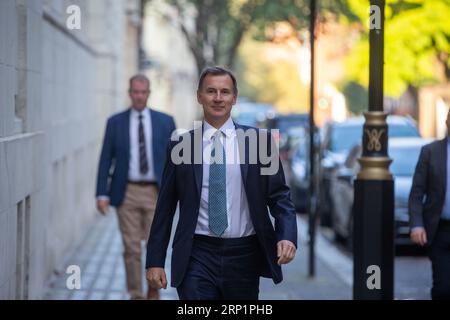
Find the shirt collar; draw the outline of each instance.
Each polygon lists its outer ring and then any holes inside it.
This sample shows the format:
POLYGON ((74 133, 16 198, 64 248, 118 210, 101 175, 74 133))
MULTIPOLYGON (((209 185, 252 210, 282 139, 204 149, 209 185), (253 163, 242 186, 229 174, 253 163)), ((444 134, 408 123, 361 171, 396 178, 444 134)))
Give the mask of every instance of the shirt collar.
MULTIPOLYGON (((235 133, 235 126, 233 121, 231 117, 228 118, 228 119, 218 130, 220 130, 227 138, 231 138, 235 133)), ((203 136, 205 140, 210 140, 217 130, 217 129, 215 128, 211 125, 205 120, 203 122, 203 136)))
POLYGON ((144 119, 145 118, 149 115, 149 108, 145 108, 140 112, 133 108, 134 107, 129 107, 131 108, 131 113, 132 117, 136 117, 137 118, 141 113, 144 119))

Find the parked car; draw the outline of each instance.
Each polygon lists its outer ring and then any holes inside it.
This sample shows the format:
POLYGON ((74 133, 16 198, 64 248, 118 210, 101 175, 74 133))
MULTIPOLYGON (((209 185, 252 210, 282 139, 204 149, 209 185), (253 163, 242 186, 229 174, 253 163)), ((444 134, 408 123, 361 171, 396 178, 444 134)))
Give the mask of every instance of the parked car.
POLYGON ((274 138, 279 145, 280 152, 280 156, 282 160, 287 160, 289 152, 290 152, 288 143, 288 129, 295 127, 307 127, 309 124, 309 114, 305 113, 298 113, 288 114, 282 115, 269 112, 265 121, 262 127, 269 129, 278 129, 278 135, 274 134, 274 138))
MULTIPOLYGON (((332 211, 330 195, 330 181, 336 176, 336 171, 342 167, 346 158, 352 147, 361 143, 364 123, 364 117, 360 116, 349 119, 343 122, 331 122, 326 124, 321 133, 322 138, 321 157, 320 195, 320 203, 319 207, 321 219, 321 224, 327 226, 332 226, 332 221, 331 219, 332 211)), ((390 115, 387 119, 389 137, 420 137, 416 124, 413 119, 406 117, 390 115)))
POLYGON ((292 156, 290 157, 289 166, 290 169, 288 183, 291 190, 291 198, 298 212, 305 212, 307 209, 309 189, 310 180, 309 151, 309 134, 304 127, 296 128, 296 134, 295 143, 291 146, 292 150, 292 156))
POLYGON ((232 109, 231 115, 234 121, 239 124, 248 126, 257 127, 266 120, 266 114, 272 114, 275 110, 273 106, 269 104, 248 101, 244 100, 245 101, 239 101, 232 109))
MULTIPOLYGON (((394 177, 395 207, 395 245, 408 245, 412 244, 409 238, 409 229, 408 198, 412 184, 412 180, 417 162, 422 146, 431 142, 431 140, 414 137, 407 138, 390 138, 388 142, 388 152, 389 156, 393 161, 390 167, 390 170, 394 177)), ((330 187, 331 202, 333 207, 333 229, 336 235, 340 238, 345 239, 348 243, 352 243, 353 223, 353 215, 352 210, 354 194, 353 182, 359 169, 356 159, 360 156, 361 150, 361 146, 353 147, 353 152, 347 159, 347 165, 350 167, 345 166, 339 170, 335 177, 331 182, 330 187)))
MULTIPOLYGON (((288 143, 290 152, 288 156, 288 161, 287 161, 289 169, 288 182, 291 189, 291 198, 296 208, 299 213, 305 213, 308 209, 308 204, 310 192, 309 190, 310 186, 310 136, 309 127, 295 127, 288 130, 288 143)), ((315 134, 316 142, 315 141, 316 149, 319 150, 320 144, 319 135, 315 134)))

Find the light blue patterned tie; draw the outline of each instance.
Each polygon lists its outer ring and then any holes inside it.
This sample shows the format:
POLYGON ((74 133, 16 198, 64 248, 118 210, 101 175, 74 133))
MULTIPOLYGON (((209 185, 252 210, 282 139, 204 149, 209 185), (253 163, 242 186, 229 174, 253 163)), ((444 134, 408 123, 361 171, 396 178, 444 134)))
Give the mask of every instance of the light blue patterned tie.
POLYGON ((209 194, 208 203, 209 223, 209 227, 212 233, 218 236, 222 235, 228 226, 227 215, 226 179, 226 160, 224 148, 220 140, 221 131, 217 131, 213 137, 213 145, 211 149, 211 160, 209 168, 209 194), (218 152, 216 156, 214 155, 218 152))

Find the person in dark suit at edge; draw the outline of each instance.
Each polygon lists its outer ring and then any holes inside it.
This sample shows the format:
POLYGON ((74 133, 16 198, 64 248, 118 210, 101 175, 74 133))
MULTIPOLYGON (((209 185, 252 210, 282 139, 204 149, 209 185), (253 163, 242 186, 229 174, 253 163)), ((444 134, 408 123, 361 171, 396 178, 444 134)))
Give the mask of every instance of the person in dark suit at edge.
MULTIPOLYGON (((431 292, 431 299, 450 299, 450 178, 450 159, 449 155, 450 145, 450 140, 448 136, 444 139, 433 142, 427 145, 423 146, 416 167, 409 199, 409 210, 411 231, 410 235, 413 242, 421 246, 427 246, 430 260, 432 265, 432 272, 433 282, 431 292)), ((448 133, 450 133, 450 110, 446 120, 448 133)))
MULTIPOLYGON (((271 153, 279 170, 270 174, 261 174, 265 166, 259 157, 255 164, 248 160, 252 143, 260 143, 262 130, 233 123, 230 112, 237 99, 238 91, 235 77, 231 71, 220 67, 207 67, 200 76, 197 93, 198 102, 203 106, 204 118, 201 126, 181 136, 179 141, 172 141, 169 146, 161 186, 147 248, 147 279, 153 288, 167 288, 167 282, 164 266, 175 210, 179 202, 179 219, 174 237, 171 266, 171 286, 176 287, 180 300, 215 299, 258 299, 260 276, 272 278, 275 284, 282 281, 281 265, 293 260, 297 247, 297 233, 296 214, 285 179, 278 153, 271 153), (188 163, 176 161, 172 157, 176 148, 186 141, 195 141, 181 152, 194 151, 188 157, 188 163), (258 136, 258 141, 244 142, 238 139, 237 131, 246 133, 253 130, 258 136), (232 161, 232 154, 243 142, 246 161, 232 161), (269 212, 274 217, 274 226, 270 219, 269 212), (196 161, 196 151, 201 161, 196 161)), ((273 145, 269 132, 264 132, 270 151, 273 145)))

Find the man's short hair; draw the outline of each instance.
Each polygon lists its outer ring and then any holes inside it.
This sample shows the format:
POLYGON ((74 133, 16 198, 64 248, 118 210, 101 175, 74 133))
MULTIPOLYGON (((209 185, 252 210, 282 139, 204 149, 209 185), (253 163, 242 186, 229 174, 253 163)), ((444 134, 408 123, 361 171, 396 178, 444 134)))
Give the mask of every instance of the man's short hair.
POLYGON ((232 79, 233 85, 233 90, 235 95, 239 94, 238 93, 237 83, 236 78, 233 73, 229 70, 225 68, 219 66, 216 66, 212 67, 206 67, 202 72, 199 79, 198 88, 197 90, 200 91, 202 87, 205 76, 212 75, 216 76, 221 75, 228 75, 232 79))
POLYGON ((146 76, 141 74, 137 74, 130 78, 129 83, 129 90, 131 90, 132 85, 133 81, 146 82, 150 88, 150 81, 146 76))

